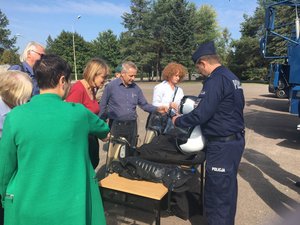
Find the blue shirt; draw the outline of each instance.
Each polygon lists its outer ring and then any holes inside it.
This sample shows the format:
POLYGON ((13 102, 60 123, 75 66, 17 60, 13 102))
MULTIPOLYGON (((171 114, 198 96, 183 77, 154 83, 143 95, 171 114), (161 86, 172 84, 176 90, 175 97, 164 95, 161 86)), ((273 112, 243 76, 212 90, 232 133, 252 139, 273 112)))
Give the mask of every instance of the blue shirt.
POLYGON ((239 79, 229 70, 223 66, 218 66, 204 82, 202 92, 199 94, 200 102, 194 110, 187 114, 181 116, 176 119, 175 125, 181 127, 192 127, 200 124, 204 135, 209 136, 228 136, 242 131, 244 127, 243 109, 245 104, 243 91, 239 79))
POLYGON ((139 88, 137 84, 133 83, 127 87, 125 86, 120 78, 117 78, 108 83, 105 88, 102 96, 100 102, 100 115, 99 113, 100 118, 106 120, 107 118, 117 120, 123 121, 130 120, 136 120, 137 116, 136 109, 137 106, 150 113, 156 111, 157 107, 154 106, 148 103, 143 94, 141 89, 139 88))
POLYGON ((39 88, 37 84, 37 81, 33 72, 33 70, 29 65, 27 62, 22 62, 22 66, 20 65, 13 65, 7 70, 17 70, 22 71, 28 74, 31 78, 33 82, 33 90, 32 95, 36 95, 40 93, 39 88))

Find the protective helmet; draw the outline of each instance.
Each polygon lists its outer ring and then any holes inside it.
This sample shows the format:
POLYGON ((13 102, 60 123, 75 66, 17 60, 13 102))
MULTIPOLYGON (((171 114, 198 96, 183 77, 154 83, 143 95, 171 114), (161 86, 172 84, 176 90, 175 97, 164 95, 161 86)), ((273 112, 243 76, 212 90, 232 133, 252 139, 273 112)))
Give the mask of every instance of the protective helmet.
MULTIPOLYGON (((200 125, 198 125, 194 127, 189 129, 189 137, 185 140, 181 138, 176 138, 176 144, 178 148, 182 153, 187 154, 195 154, 203 149, 205 145, 205 138, 203 137, 200 125)), ((184 96, 181 101, 179 108, 179 112, 182 114, 186 114, 190 112, 196 107, 197 107, 201 99, 195 96, 184 96)))
POLYGON ((196 108, 200 101, 200 98, 199 98, 195 96, 184 96, 181 101, 179 108, 179 113, 182 114, 186 114, 190 112, 195 108, 196 108))
POLYGON ((185 141, 181 140, 183 139, 176 138, 176 144, 179 150, 185 154, 195 154, 203 149, 205 145, 205 140, 202 134, 201 128, 200 125, 198 125, 191 129, 189 138, 185 141))

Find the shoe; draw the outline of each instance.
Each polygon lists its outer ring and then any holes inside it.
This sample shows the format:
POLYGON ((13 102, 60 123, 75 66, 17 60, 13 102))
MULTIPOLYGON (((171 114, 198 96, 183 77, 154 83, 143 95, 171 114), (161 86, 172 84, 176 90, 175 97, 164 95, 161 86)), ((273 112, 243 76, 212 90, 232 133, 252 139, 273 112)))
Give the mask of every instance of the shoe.
POLYGON ((300 187, 300 181, 298 181, 294 183, 296 187, 300 187))

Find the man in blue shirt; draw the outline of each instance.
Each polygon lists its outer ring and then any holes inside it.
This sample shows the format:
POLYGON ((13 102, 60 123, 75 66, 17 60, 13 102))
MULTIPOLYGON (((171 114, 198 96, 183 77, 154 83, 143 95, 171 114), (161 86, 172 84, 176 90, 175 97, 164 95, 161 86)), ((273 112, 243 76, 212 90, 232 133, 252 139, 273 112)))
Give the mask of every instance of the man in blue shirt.
POLYGON ((136 147, 137 127, 137 121, 136 123, 137 116, 136 107, 138 106, 147 112, 151 113, 155 111, 162 113, 166 113, 168 109, 165 107, 156 107, 148 103, 144 96, 142 91, 138 85, 134 81, 137 74, 137 67, 133 62, 127 61, 122 64, 122 69, 120 77, 115 79, 108 83, 104 90, 103 94, 100 101, 100 118, 104 120, 109 119, 109 124, 111 128, 111 134, 115 136, 121 136, 125 137, 132 147, 136 147))
POLYGON ((244 121, 243 117, 244 99, 243 91, 239 79, 229 70, 222 66, 216 53, 213 41, 200 45, 193 55, 192 58, 199 72, 206 78, 203 84, 203 87, 199 95, 200 101, 197 107, 189 113, 181 116, 176 116, 172 118, 174 124, 179 127, 192 127, 196 125, 201 125, 202 131, 207 140, 206 149, 206 175, 204 198, 204 204, 207 220, 209 225, 233 225, 236 211, 237 195, 237 176, 238 168, 244 149, 245 144, 244 135, 244 121))
POLYGON ((15 65, 11 66, 8 70, 19 70, 25 72, 32 78, 33 84, 33 91, 32 95, 36 95, 39 94, 39 87, 38 87, 36 79, 33 72, 33 66, 38 59, 39 61, 44 54, 45 56, 45 49, 41 44, 31 41, 33 42, 29 42, 23 52, 20 56, 21 65, 15 65))

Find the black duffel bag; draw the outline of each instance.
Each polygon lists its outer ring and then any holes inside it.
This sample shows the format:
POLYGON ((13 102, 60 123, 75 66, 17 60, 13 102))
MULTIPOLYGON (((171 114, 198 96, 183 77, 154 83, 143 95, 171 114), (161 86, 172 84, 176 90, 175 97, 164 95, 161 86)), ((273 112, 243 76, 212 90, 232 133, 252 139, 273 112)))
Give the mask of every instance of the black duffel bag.
POLYGON ((144 180, 160 183, 163 183, 170 191, 180 192, 188 190, 190 188, 186 184, 194 175, 196 171, 194 168, 190 169, 184 169, 178 166, 152 162, 135 156, 131 156, 120 160, 121 161, 113 161, 110 166, 110 169, 114 172, 118 173, 121 176, 129 179, 144 180))
POLYGON ((174 140, 174 135, 160 135, 155 137, 154 137, 151 143, 145 144, 138 148, 137 149, 138 153, 141 158, 155 162, 170 164, 189 165, 194 165, 203 163, 205 160, 205 151, 200 151, 196 154, 184 154, 180 151, 178 149, 174 140))

